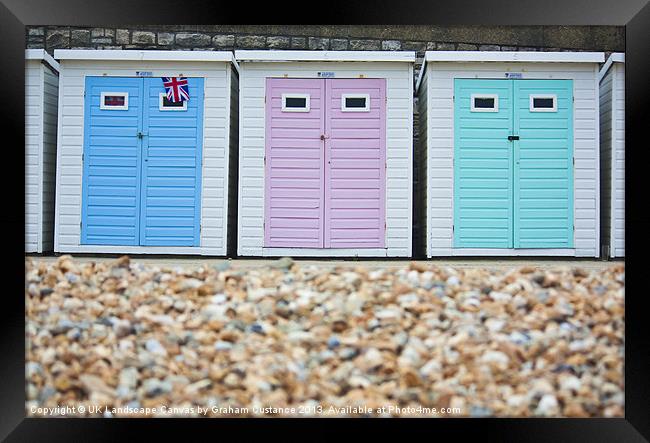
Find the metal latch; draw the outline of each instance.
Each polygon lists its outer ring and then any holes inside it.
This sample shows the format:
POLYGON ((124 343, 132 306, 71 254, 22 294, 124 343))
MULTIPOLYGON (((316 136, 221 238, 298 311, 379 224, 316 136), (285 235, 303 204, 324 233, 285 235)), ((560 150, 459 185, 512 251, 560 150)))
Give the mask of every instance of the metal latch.
POLYGON ((511 135, 512 136, 508 136, 508 141, 512 141, 521 139, 518 137, 520 136, 511 135))

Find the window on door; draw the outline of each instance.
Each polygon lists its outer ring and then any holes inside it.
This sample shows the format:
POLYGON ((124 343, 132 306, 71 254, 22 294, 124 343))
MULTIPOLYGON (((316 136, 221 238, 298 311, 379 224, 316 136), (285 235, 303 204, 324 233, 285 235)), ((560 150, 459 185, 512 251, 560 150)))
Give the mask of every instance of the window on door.
POLYGON ((173 102, 168 99, 166 93, 159 93, 159 110, 164 111, 186 111, 188 102, 185 100, 177 102, 173 102))
POLYGON ((557 94, 531 94, 529 97, 529 108, 530 112, 557 112, 557 94))
POLYGON ((282 94, 282 112, 310 112, 310 94, 282 94))
POLYGON ((471 112, 499 112, 498 99, 498 94, 472 94, 471 99, 471 112))
POLYGON ((128 92, 102 92, 100 98, 100 109, 105 110, 128 110, 128 92))
POLYGON ((341 112, 370 112, 370 98, 369 94, 357 94, 354 93, 350 94, 341 94, 341 112))

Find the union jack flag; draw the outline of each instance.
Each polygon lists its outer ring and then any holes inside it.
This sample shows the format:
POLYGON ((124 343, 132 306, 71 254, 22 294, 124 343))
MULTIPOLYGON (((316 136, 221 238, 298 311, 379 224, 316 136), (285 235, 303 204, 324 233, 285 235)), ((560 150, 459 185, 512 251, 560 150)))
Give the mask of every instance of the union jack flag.
POLYGON ((186 101, 190 99, 188 82, 186 77, 164 77, 162 78, 167 95, 167 99, 171 102, 175 102, 186 101))

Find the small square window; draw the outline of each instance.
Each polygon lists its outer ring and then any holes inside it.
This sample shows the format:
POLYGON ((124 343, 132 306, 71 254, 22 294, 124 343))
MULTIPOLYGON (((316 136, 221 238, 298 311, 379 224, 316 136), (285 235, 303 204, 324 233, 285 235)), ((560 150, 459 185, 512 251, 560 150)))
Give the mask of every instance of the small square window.
POLYGON ((159 110, 164 111, 187 111, 187 101, 172 102, 168 100, 166 93, 159 93, 159 110))
POLYGON ((554 94, 530 94, 530 112, 557 112, 557 96, 554 94))
POLYGON ((471 112, 498 112, 498 94, 472 94, 470 99, 471 105, 471 112))
POLYGON ((370 112, 370 99, 369 94, 342 94, 341 99, 341 112, 370 112))
POLYGON ((124 92, 102 92, 100 99, 100 109, 107 110, 128 110, 128 93, 124 92))
POLYGON ((310 94, 282 94, 282 112, 310 112, 310 94))

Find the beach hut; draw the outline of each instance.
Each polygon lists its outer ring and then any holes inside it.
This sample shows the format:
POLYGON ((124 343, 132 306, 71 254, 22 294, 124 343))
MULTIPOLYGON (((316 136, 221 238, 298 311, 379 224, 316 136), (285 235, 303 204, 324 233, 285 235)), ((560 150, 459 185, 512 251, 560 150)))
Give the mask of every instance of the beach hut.
POLYGON ((108 50, 56 50, 54 56, 61 64, 54 250, 63 253, 194 254, 224 256, 228 250, 230 208, 228 197, 236 159, 231 152, 236 148, 238 67, 231 52, 209 51, 108 50), (170 77, 175 81, 187 79, 189 101, 168 100, 162 77, 170 77))
POLYGON ((625 256, 625 56, 621 53, 612 53, 599 73, 600 93, 600 155, 601 177, 601 240, 603 257, 619 258, 625 256))
POLYGON ((239 50, 234 54, 241 66, 240 93, 238 213, 238 254, 243 256, 388 257, 407 257, 411 255, 412 223, 412 134, 413 100, 412 88, 414 51, 263 51, 239 50))
POLYGON ((44 49, 27 49, 26 53, 25 72, 25 251, 29 253, 39 253, 52 251, 53 247, 55 163, 56 159, 56 142, 59 65, 44 49))
POLYGON ((597 257, 599 253, 599 150, 598 71, 605 54, 590 52, 535 52, 427 51, 416 86, 420 120, 418 161, 423 170, 422 189, 418 192, 426 231, 426 256, 572 256, 597 257))

